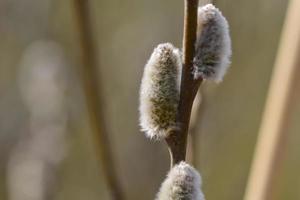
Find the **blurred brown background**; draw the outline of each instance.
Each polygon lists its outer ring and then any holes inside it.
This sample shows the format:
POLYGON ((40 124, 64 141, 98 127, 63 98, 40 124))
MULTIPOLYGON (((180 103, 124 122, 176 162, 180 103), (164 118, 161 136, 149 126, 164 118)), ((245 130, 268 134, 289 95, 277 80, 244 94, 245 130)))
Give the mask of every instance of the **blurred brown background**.
MULTIPOLYGON (((87 114, 84 95, 80 80, 80 66, 78 36, 74 15, 72 1, 46 0, 0 0, 0 172, 0 199, 22 199, 14 192, 43 190, 48 198, 41 198, 40 194, 27 199, 82 200, 110 199, 103 177, 103 172, 97 158, 87 114), (42 175, 41 182, 33 182, 42 175)), ((255 0, 249 1, 217 0, 216 4, 227 18, 230 24, 233 47, 232 65, 223 82, 219 85, 207 82, 201 87, 203 100, 197 126, 195 166, 202 173, 204 192, 208 200, 241 200, 244 192, 273 65, 288 1, 276 0, 255 0)), ((151 142, 139 131, 138 120, 138 101, 139 85, 144 65, 156 45, 163 42, 170 42, 181 48, 183 17, 183 1, 165 0, 129 0, 123 1, 119 0, 101 1, 92 0, 90 5, 99 56, 99 76, 105 99, 104 106, 118 174, 127 199, 153 199, 169 168, 169 159, 166 144, 157 142, 151 142)), ((288 147, 280 174, 280 179, 276 184, 276 200, 300 200, 300 176, 298 172, 300 165, 300 126, 298 122, 300 118, 300 93, 297 93, 289 132, 288 147)))

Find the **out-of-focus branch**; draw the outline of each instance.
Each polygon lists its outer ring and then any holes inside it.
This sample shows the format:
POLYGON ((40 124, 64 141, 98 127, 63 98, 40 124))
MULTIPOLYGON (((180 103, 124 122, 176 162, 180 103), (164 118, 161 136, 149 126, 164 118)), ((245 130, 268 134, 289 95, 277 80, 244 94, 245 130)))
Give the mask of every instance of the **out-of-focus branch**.
POLYGON ((291 0, 288 9, 278 53, 267 99, 265 109, 256 147, 255 154, 244 200, 272 200, 272 191, 278 170, 279 169, 286 143, 289 123, 289 116, 291 115, 292 101, 292 95, 295 91, 295 83, 300 71, 299 69, 300 63, 299 55, 300 51, 300 26, 299 22, 300 18, 300 1, 296 0, 291 0))
POLYGON ((113 200, 123 200, 123 194, 121 188, 120 183, 117 178, 116 166, 113 161, 113 155, 111 149, 111 143, 109 139, 108 134, 107 128, 105 123, 107 119, 104 115, 103 110, 101 106, 103 101, 101 90, 99 86, 97 64, 95 43, 93 40, 92 27, 89 10, 88 6, 89 2, 88 0, 73 0, 74 5, 75 9, 75 15, 77 22, 78 29, 80 40, 82 59, 82 75, 84 87, 88 109, 93 132, 95 136, 96 147, 98 151, 99 158, 103 167, 106 178, 113 200))
POLYGON ((171 157, 171 166, 173 166, 181 161, 185 161, 186 151, 188 130, 191 112, 192 107, 194 99, 202 79, 194 79, 192 74, 193 66, 193 60, 195 52, 195 47, 197 27, 197 16, 198 0, 185 0, 184 17, 184 25, 183 48, 183 64, 181 82, 180 99, 178 108, 177 117, 176 121, 179 126, 177 130, 171 130, 171 133, 166 139, 171 157))
POLYGON ((202 98, 200 90, 199 90, 195 98, 194 103, 192 107, 190 123, 189 128, 187 148, 187 152, 186 159, 188 163, 193 163, 195 167, 195 165, 197 162, 197 152, 199 144, 197 144, 197 139, 199 136, 197 132, 198 130, 198 124, 202 109, 200 108, 202 103, 202 98))

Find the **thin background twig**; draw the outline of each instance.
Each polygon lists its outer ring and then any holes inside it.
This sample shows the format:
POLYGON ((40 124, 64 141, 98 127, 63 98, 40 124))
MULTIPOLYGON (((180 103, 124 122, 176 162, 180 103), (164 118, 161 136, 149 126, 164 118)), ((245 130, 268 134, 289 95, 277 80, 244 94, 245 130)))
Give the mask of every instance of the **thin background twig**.
POLYGON ((89 0, 74 0, 73 3, 74 3, 75 15, 77 23, 80 42, 81 47, 82 65, 82 70, 81 70, 84 87, 89 115, 95 142, 101 164, 103 168, 105 177, 109 188, 111 193, 112 199, 117 200, 123 200, 123 194, 121 188, 120 183, 117 178, 116 167, 113 161, 113 155, 111 151, 111 145, 108 134, 107 128, 105 123, 107 119, 101 106, 103 102, 103 98, 102 95, 100 86, 99 88, 98 75, 96 53, 96 47, 94 46, 95 42, 93 41, 92 26, 90 18, 89 7, 89 0))
POLYGON ((203 109, 202 108, 202 95, 200 90, 199 89, 196 96, 192 107, 190 123, 189 128, 188 138, 187 145, 187 152, 186 159, 188 163, 194 164, 194 167, 198 162, 198 156, 199 144, 197 143, 198 139, 200 136, 198 131, 199 129, 199 121, 201 117, 203 109))
POLYGON ((272 190, 276 181, 276 177, 279 170, 280 164, 282 161, 288 135, 289 119, 292 109, 292 97, 296 87, 296 79, 299 74, 300 58, 299 60, 300 48, 300 26, 299 22, 300 18, 300 0, 291 0, 289 5, 279 48, 278 55, 276 60, 272 79, 270 84, 270 88, 266 103, 266 105, 260 130, 254 158, 244 200, 272 200, 272 190))

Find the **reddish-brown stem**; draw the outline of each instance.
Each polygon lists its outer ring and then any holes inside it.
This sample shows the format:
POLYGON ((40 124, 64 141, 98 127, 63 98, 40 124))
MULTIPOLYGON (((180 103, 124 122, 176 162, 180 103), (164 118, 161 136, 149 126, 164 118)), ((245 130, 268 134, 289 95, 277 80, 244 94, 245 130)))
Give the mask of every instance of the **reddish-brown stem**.
POLYGON ((93 133, 94 135, 96 146, 101 164, 103 168, 105 177, 109 187, 111 194, 113 200, 122 200, 123 196, 121 188, 116 175, 116 170, 115 165, 113 161, 113 156, 111 150, 111 146, 106 125, 105 123, 106 119, 103 111, 101 106, 103 101, 101 90, 99 86, 98 79, 97 61, 96 56, 96 47, 94 46, 95 42, 93 41, 92 28, 89 12, 88 3, 90 2, 87 0, 74 0, 75 17, 77 22, 79 38, 80 39, 82 62, 82 69, 81 71, 88 110, 93 133))
POLYGON ((171 130, 169 136, 165 139, 168 145, 171 158, 171 167, 177 164, 180 162, 185 160, 186 153, 187 139, 188 129, 193 102, 198 89, 202 81, 202 79, 195 80, 192 75, 193 65, 193 60, 195 52, 195 46, 197 27, 197 16, 198 0, 185 0, 184 15, 184 25, 183 48, 183 64, 181 81, 180 98, 177 115, 176 121, 178 125, 178 129, 171 130))

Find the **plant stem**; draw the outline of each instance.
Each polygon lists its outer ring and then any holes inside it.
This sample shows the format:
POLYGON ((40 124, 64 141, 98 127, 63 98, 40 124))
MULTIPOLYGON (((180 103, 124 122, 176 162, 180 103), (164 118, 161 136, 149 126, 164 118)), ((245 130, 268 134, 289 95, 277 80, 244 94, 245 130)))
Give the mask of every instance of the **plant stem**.
POLYGON ((300 58, 299 60, 300 44, 300 26, 299 22, 300 18, 300 1, 296 0, 291 0, 288 7, 287 14, 280 43, 279 49, 269 90, 264 113, 256 147, 255 154, 244 199, 247 200, 271 200, 274 187, 279 169, 283 159, 286 142, 288 136, 289 118, 291 114, 293 105, 292 98, 295 91, 295 86, 299 72, 300 58))
POLYGON ((74 0, 75 17, 76 17, 80 42, 81 47, 82 65, 82 69, 81 71, 86 98, 89 115, 95 142, 98 153, 99 159, 103 168, 105 177, 109 188, 111 193, 112 199, 117 200, 122 200, 123 196, 120 184, 117 178, 115 165, 113 161, 113 155, 111 151, 111 144, 109 139, 108 134, 107 128, 105 123, 106 119, 105 115, 101 106, 103 102, 103 98, 102 96, 101 89, 99 86, 98 77, 97 62, 96 55, 99 56, 96 52, 95 42, 93 40, 92 27, 90 17, 88 3, 89 5, 89 0, 74 0))
POLYGON ((198 156, 197 156, 199 148, 199 144, 195 145, 197 143, 198 139, 201 135, 201 132, 199 136, 198 130, 199 128, 199 120, 202 116, 203 110, 203 103, 203 99, 201 91, 199 90, 197 93, 192 107, 191 116, 189 128, 187 144, 187 152, 186 159, 187 161, 195 166, 198 164, 198 156))
POLYGON ((166 139, 168 146, 171 158, 171 167, 185 160, 186 153, 187 139, 188 130, 191 112, 192 107, 195 96, 202 81, 202 79, 195 80, 192 75, 193 65, 193 60, 195 52, 195 46, 197 27, 197 16, 198 0, 185 0, 184 15, 184 25, 183 48, 183 64, 181 81, 180 98, 177 115, 176 121, 178 125, 178 129, 170 130, 170 135, 166 139))

